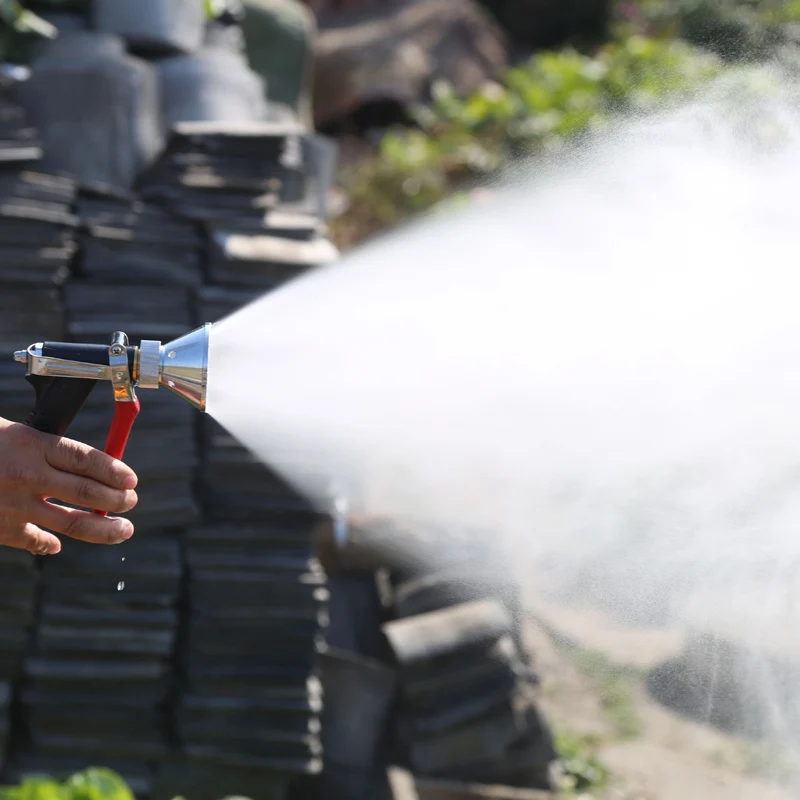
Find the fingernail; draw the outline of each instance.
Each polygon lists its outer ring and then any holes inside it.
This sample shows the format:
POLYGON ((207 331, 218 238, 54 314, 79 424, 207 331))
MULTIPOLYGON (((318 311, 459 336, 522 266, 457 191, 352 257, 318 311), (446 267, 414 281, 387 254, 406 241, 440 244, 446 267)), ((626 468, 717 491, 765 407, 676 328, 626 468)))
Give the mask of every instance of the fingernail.
POLYGON ((126 510, 129 511, 133 509, 138 503, 138 495, 132 490, 127 490, 131 493, 126 496, 127 507, 126 510))

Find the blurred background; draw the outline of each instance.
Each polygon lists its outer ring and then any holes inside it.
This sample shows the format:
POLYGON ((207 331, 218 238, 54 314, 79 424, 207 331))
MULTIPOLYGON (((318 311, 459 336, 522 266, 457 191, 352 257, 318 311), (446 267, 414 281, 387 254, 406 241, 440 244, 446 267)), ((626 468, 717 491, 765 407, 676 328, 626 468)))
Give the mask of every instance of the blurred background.
MULTIPOLYGON (((636 620, 619 618, 612 607, 576 607, 569 592, 485 577, 513 574, 507 556, 491 542, 443 565, 434 555, 441 541, 460 532, 434 530, 422 520, 363 520, 312 508, 222 429, 171 397, 147 397, 127 457, 141 479, 136 538, 116 549, 97 549, 69 541, 56 559, 0 552, 0 758, 5 798, 123 798, 211 800, 238 794, 257 800, 442 800, 583 797, 653 800, 790 797, 798 762, 789 752, 764 741, 736 681, 757 669, 779 670, 788 692, 796 685, 792 669, 718 629, 674 625, 668 572, 636 620), (415 559, 402 556, 391 542, 418 540, 415 559), (715 652, 713 677, 707 673, 709 647, 715 652)), ((263 294, 424 213, 481 202, 520 159, 547 159, 623 115, 640 115, 695 95, 725 71, 780 58, 792 64, 800 38, 800 2, 793 0, 156 0, 0 0, 0 347, 0 417, 23 420, 32 400, 10 354, 36 340, 107 342, 113 330, 166 342, 202 322, 218 320, 263 294)), ((101 447, 113 413, 111 398, 99 389, 70 433, 101 447)), ((637 581, 636 568, 620 555, 617 572, 585 578, 604 598, 637 581)))

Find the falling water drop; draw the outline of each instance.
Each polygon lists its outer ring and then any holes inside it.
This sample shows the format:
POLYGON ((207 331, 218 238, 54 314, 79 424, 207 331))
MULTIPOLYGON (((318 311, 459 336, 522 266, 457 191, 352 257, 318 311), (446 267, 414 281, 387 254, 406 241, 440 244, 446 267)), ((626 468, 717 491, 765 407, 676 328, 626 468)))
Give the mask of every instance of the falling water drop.
POLYGON ((122 562, 123 562, 127 559, 124 557, 121 558, 122 562))
POLYGON ((125 586, 125 582, 124 581, 120 581, 117 585, 117 590, 120 591, 124 590, 125 586))

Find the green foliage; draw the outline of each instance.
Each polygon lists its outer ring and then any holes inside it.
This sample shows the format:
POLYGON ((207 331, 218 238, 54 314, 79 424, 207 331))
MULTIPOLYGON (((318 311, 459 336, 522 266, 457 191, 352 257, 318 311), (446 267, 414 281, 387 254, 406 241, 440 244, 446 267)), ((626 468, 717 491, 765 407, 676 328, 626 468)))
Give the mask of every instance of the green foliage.
POLYGON ((217 19, 230 9, 229 0, 203 0, 204 8, 207 19, 217 19))
POLYGON ((629 0, 618 2, 616 7, 617 35, 629 35, 634 31, 646 31, 653 35, 681 36, 691 43, 709 49, 729 61, 751 60, 767 57, 784 38, 781 26, 800 21, 800 0, 629 0))
MULTIPOLYGON (((31 777, 18 786, 0 787, 0 800, 135 800, 134 795, 123 779, 116 772, 103 768, 89 768, 62 781, 47 776, 31 777)), ((246 798, 236 797, 223 800, 249 800, 246 798)), ((186 800, 180 796, 174 800, 186 800)))
POLYGON ((609 770, 596 754, 600 742, 594 737, 559 730, 555 735, 555 743, 559 758, 558 789, 563 794, 576 794, 604 788, 609 778, 609 770))
POLYGON ((64 781, 58 781, 46 776, 28 779, 18 786, 0 788, 0 800, 134 800, 134 795, 120 776, 110 770, 99 768, 90 768, 71 777, 64 781))
POLYGON ((590 650, 572 649, 571 655, 577 667, 592 684, 599 697, 604 713, 616 737, 623 740, 635 739, 641 734, 642 722, 637 707, 633 684, 640 677, 635 671, 623 668, 610 661, 604 654, 590 650))
POLYGON ((38 16, 27 10, 19 0, 0 0, 0 21, 19 34, 29 34, 47 38, 55 38, 57 31, 55 27, 38 16))
POLYGON ((716 59, 681 42, 634 35, 606 45, 592 56, 571 50, 537 53, 524 65, 511 69, 500 83, 489 83, 469 97, 460 96, 444 82, 434 87, 431 105, 411 109, 418 126, 388 133, 383 137, 377 157, 360 163, 343 179, 350 198, 350 212, 336 225, 341 244, 402 221, 407 215, 428 209, 458 189, 484 181, 519 158, 533 156, 556 148, 620 113, 645 111, 657 107, 668 96, 685 94, 717 73, 719 66, 716 59))

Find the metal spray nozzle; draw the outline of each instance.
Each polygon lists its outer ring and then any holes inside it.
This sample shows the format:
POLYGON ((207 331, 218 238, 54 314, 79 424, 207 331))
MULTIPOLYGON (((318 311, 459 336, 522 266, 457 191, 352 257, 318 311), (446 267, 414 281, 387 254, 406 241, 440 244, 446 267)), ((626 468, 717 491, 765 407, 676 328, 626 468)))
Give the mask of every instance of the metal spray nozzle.
POLYGON ((165 345, 158 341, 143 340, 138 347, 129 347, 127 335, 120 332, 114 334, 111 346, 65 343, 35 343, 26 350, 15 352, 15 361, 27 364, 28 375, 41 378, 81 379, 94 381, 107 380, 114 384, 116 400, 124 400, 123 385, 127 384, 130 389, 155 389, 164 386, 200 410, 205 411, 206 406, 208 367, 211 323, 205 325, 165 345))

